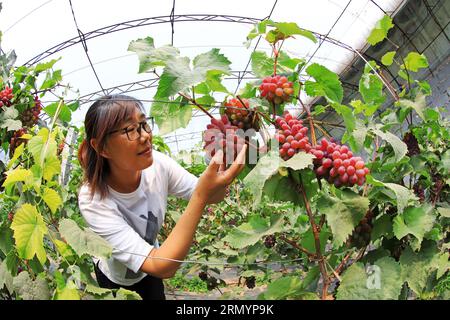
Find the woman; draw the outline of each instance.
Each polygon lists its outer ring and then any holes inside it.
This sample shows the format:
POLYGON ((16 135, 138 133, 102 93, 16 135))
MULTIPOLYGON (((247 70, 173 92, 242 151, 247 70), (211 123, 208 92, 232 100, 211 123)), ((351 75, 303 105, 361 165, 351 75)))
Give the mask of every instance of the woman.
POLYGON ((120 95, 102 97, 91 105, 85 117, 85 127, 86 137, 80 146, 78 156, 84 170, 85 182, 80 190, 79 197, 80 210, 90 229, 103 238, 113 247, 112 257, 108 259, 94 259, 95 270, 98 283, 101 287, 113 289, 121 287, 138 292, 143 299, 165 299, 162 279, 172 277, 189 251, 196 228, 206 205, 222 201, 227 187, 245 166, 245 146, 232 165, 224 172, 224 166, 220 165, 222 152, 218 152, 199 179, 186 171, 171 158, 152 149, 152 135, 151 126, 145 116, 141 102, 131 97, 120 95), (190 200, 185 210, 172 231, 160 247, 156 238, 164 219, 168 194, 190 200))

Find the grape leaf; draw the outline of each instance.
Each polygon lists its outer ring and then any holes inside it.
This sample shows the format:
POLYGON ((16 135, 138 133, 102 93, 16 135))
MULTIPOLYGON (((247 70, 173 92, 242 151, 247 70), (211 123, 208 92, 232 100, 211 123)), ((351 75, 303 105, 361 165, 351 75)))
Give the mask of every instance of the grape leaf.
POLYGON ((378 76, 370 72, 364 72, 361 77, 359 83, 359 91, 364 100, 367 104, 378 105, 384 103, 386 97, 383 93, 383 83, 378 76))
POLYGON ((46 280, 38 277, 33 281, 29 276, 28 272, 24 271, 18 274, 18 276, 13 279, 13 284, 14 290, 20 295, 23 300, 49 300, 51 296, 46 280))
POLYGON ((394 57, 396 53, 396 51, 390 51, 388 52, 382 56, 381 60, 382 64, 386 66, 390 66, 393 62, 394 57))
POLYGON ((47 234, 47 228, 40 213, 37 211, 36 207, 31 205, 32 204, 24 203, 17 211, 14 216, 11 228, 14 232, 14 236, 17 250, 19 257, 30 260, 36 255, 40 262, 44 264, 47 258, 43 241, 44 235, 47 234))
POLYGON ((308 95, 312 97, 319 96, 324 96, 328 101, 333 102, 341 103, 343 98, 343 89, 341 83, 337 74, 331 71, 325 67, 316 63, 314 63, 306 68, 306 73, 314 78, 315 82, 309 81, 309 80, 305 82, 305 90, 308 95))
POLYGON ((407 99, 401 99, 398 101, 398 105, 406 107, 410 107, 414 109, 421 118, 425 121, 426 121, 426 119, 424 113, 426 106, 426 95, 420 92, 416 95, 414 101, 407 99))
POLYGON ((233 228, 222 240, 229 243, 232 248, 240 249, 250 246, 258 242, 262 237, 279 232, 283 231, 283 215, 273 215, 269 222, 261 216, 253 215, 255 216, 250 217, 249 221, 243 224, 236 228, 233 228))
POLYGON ((23 169, 19 168, 18 169, 14 169, 13 171, 8 172, 7 177, 2 186, 6 188, 11 185, 16 183, 17 182, 23 182, 27 183, 27 182, 31 183, 33 179, 33 175, 31 171, 27 169, 23 169))
POLYGON ((177 129, 182 127, 185 128, 188 124, 192 117, 192 107, 186 103, 185 98, 179 97, 174 100, 165 102, 161 101, 155 102, 152 104, 151 113, 155 120, 155 122, 158 126, 159 130, 159 134, 162 135, 172 132, 177 129))
POLYGON ((178 57, 168 60, 159 81, 158 87, 155 96, 155 100, 161 100, 174 95, 179 92, 204 81, 208 78, 208 72, 219 72, 222 74, 228 74, 230 70, 229 65, 232 63, 216 48, 213 49, 205 53, 200 54, 195 57, 193 61, 193 69, 191 69, 189 57, 178 57))
POLYGON ((55 214, 56 210, 63 204, 62 200, 58 192, 50 188, 46 187, 42 195, 42 198, 44 201, 48 206, 53 214, 55 214))
POLYGON ((9 271, 8 271, 6 263, 6 260, 5 260, 0 263, 0 289, 1 291, 5 285, 9 292, 12 292, 13 290, 13 277, 9 271))
POLYGON ((426 57, 422 54, 420 54, 416 52, 410 52, 404 60, 404 64, 400 67, 403 69, 409 70, 410 71, 417 72, 419 69, 429 67, 428 62, 426 57))
POLYGON ((403 186, 397 184, 391 183, 385 183, 381 181, 375 179, 369 174, 366 178, 367 182, 375 186, 383 186, 388 188, 394 192, 397 202, 397 207, 398 213, 402 213, 405 207, 407 207, 410 200, 412 201, 417 199, 413 192, 409 189, 403 186))
POLYGON ((139 61, 139 69, 138 73, 142 73, 159 66, 165 66, 168 61, 175 58, 179 56, 179 50, 172 46, 164 46, 157 48, 154 47, 154 41, 152 37, 147 37, 142 39, 138 39, 129 43, 128 51, 134 52, 138 55, 139 61))
POLYGON ((395 155, 395 161, 399 161, 400 160, 406 155, 407 151, 407 147, 405 143, 396 136, 393 134, 389 132, 384 132, 378 129, 377 129, 372 128, 372 132, 377 135, 381 138, 389 143, 392 147, 394 151, 395 155))
POLYGON ((338 247, 344 243, 362 218, 363 218, 369 207, 369 199, 365 197, 362 197, 349 190, 343 190, 341 198, 336 197, 324 192, 317 202, 317 207, 321 214, 325 214, 329 225, 334 236, 333 240, 335 247, 338 247))
POLYGON ((271 300, 283 300, 288 298, 303 299, 318 299, 317 294, 310 292, 306 292, 304 286, 303 281, 297 276, 286 276, 277 279, 269 284, 266 291, 262 295, 264 299, 271 300))
POLYGON ((367 274, 363 264, 359 262, 352 265, 343 273, 337 293, 336 298, 340 300, 397 300, 400 294, 403 282, 401 275, 401 267, 392 257, 383 257, 375 262, 371 269, 371 274, 367 274))
POLYGON ((431 273, 439 267, 439 253, 435 245, 430 242, 426 243, 424 241, 424 244, 419 252, 415 252, 408 246, 402 253, 400 260, 402 275, 403 280, 407 282, 409 287, 417 294, 420 295, 425 288, 428 278, 433 274, 431 273))
POLYGON ((396 216, 393 221, 393 228, 394 234, 399 240, 408 234, 414 235, 419 241, 419 243, 422 242, 423 238, 426 233, 432 229, 435 218, 432 207, 428 205, 424 205, 417 207, 410 207, 406 208, 404 212, 396 216))
POLYGON ((89 229, 81 230, 74 220, 68 219, 64 219, 60 221, 59 230, 61 235, 78 255, 78 256, 82 256, 84 254, 89 254, 94 256, 99 257, 109 258, 112 253, 112 248, 109 243, 89 229))
POLYGON ((371 32, 367 40, 372 46, 383 40, 387 37, 388 32, 394 25, 391 18, 387 15, 386 14, 383 18, 378 21, 377 22, 374 28, 371 32))
POLYGON ((259 51, 254 51, 251 55, 251 64, 253 73, 259 78, 263 78, 272 75, 274 71, 274 59, 267 56, 265 52, 259 51))

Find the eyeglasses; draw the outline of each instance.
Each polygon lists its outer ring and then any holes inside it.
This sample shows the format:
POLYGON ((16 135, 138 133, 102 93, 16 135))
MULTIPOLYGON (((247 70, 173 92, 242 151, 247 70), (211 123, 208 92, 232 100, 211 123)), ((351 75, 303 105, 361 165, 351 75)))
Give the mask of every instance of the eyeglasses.
POLYGON ((145 120, 136 124, 131 125, 124 128, 111 131, 107 134, 112 134, 116 132, 120 132, 121 131, 126 134, 129 140, 132 141, 139 139, 141 136, 141 131, 142 129, 148 133, 152 133, 152 132, 154 125, 154 121, 153 117, 146 117, 145 120))

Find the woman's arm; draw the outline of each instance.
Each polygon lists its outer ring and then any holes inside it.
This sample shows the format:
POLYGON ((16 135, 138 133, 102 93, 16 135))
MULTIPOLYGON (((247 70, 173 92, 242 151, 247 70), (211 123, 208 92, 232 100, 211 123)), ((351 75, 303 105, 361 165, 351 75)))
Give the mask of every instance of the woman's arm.
POLYGON ((149 256, 142 265, 140 270, 144 272, 160 278, 169 278, 173 276, 181 263, 165 259, 183 260, 187 254, 192 243, 196 229, 201 217, 206 204, 219 195, 225 195, 225 189, 243 169, 245 164, 245 157, 246 147, 245 145, 229 169, 223 171, 224 165, 221 164, 222 154, 221 150, 217 153, 205 171, 199 179, 197 185, 187 206, 174 228, 160 248, 154 248, 150 251, 149 256))

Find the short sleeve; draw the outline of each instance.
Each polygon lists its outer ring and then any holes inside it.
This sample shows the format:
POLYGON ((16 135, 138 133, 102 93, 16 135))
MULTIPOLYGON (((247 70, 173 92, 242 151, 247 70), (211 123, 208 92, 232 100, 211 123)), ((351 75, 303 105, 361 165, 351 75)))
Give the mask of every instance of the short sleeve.
POLYGON ((87 191, 82 189, 79 195, 79 205, 80 211, 90 229, 108 242, 113 247, 112 258, 120 262, 135 273, 139 271, 146 258, 154 247, 147 242, 124 220, 113 201, 99 200, 97 195, 91 200, 87 191))
POLYGON ((184 199, 189 200, 197 184, 198 178, 194 175, 190 173, 180 165, 174 160, 168 156, 164 155, 163 161, 167 169, 168 179, 168 191, 169 195, 173 195, 184 199))

